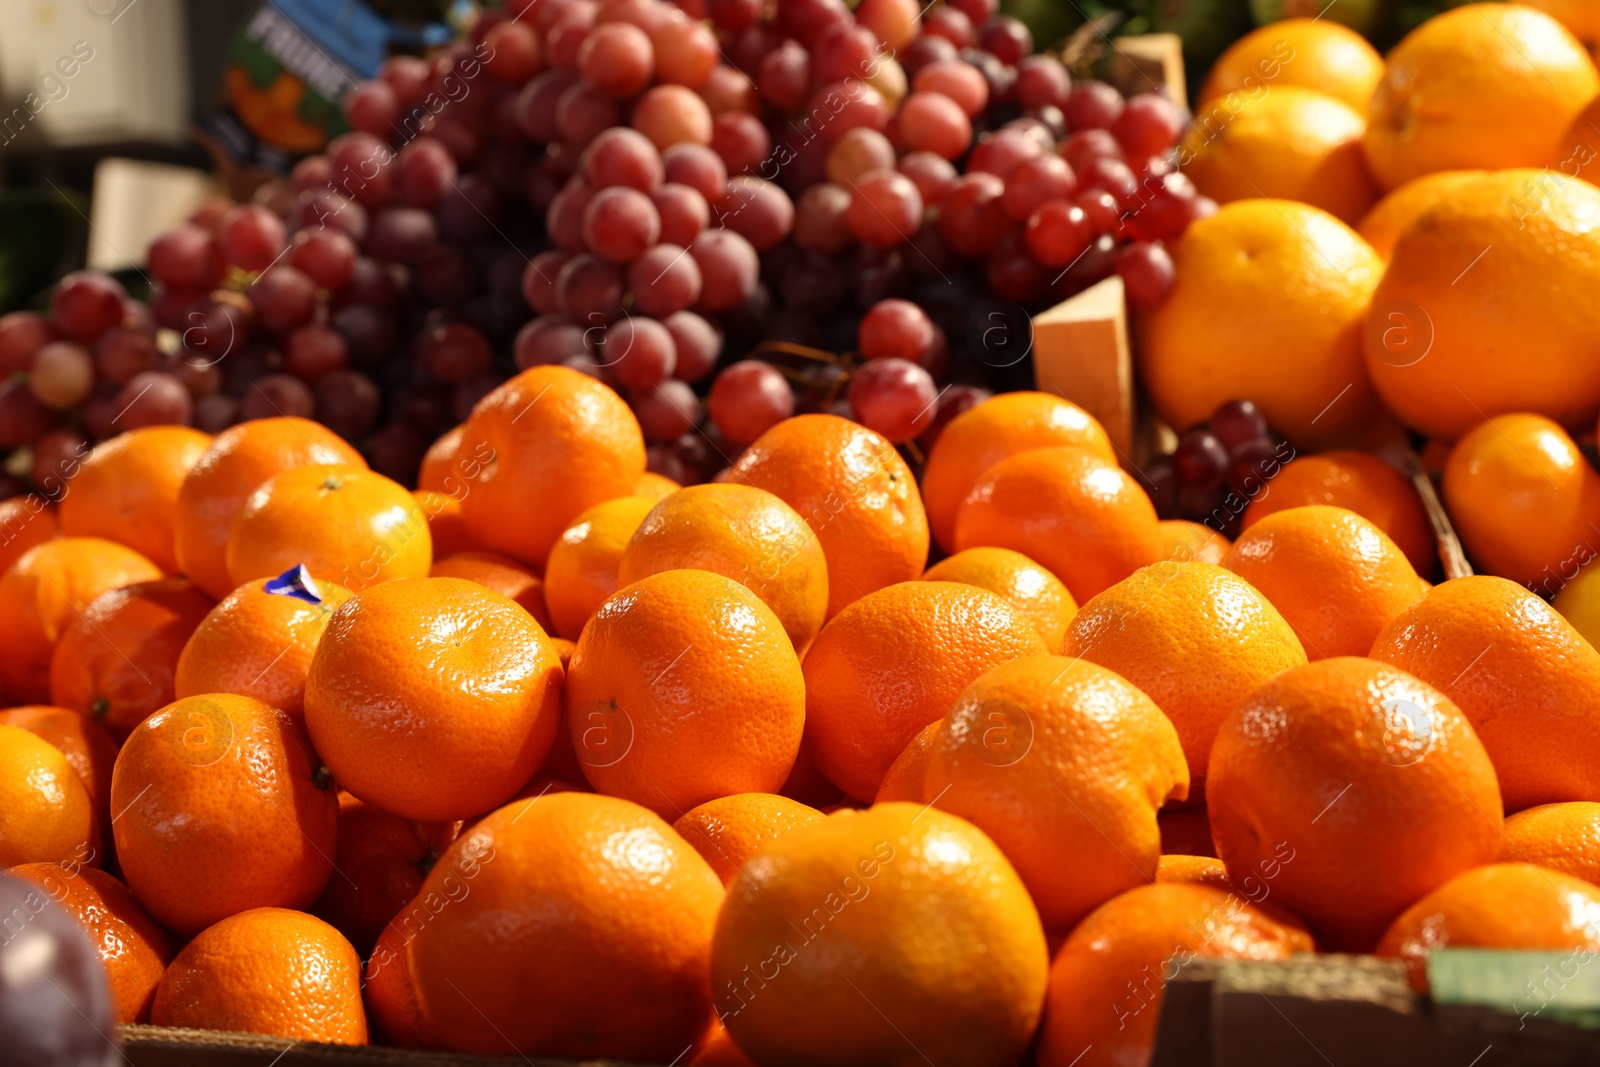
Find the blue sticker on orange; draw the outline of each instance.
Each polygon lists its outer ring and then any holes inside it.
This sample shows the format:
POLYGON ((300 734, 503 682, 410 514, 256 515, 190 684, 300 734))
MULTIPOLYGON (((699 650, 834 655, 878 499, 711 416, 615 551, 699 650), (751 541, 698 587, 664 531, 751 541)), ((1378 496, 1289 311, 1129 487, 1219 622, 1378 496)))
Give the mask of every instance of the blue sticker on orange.
POLYGON ((322 604, 323 600, 315 581, 305 566, 301 564, 266 582, 264 589, 267 594, 289 596, 313 604, 322 604))

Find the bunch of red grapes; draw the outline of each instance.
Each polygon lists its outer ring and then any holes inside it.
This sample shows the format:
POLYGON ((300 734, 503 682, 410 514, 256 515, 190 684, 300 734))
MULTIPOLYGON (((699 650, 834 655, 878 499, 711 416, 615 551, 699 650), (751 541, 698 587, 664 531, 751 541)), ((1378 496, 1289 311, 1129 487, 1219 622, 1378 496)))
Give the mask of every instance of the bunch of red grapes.
POLYGON ((0 320, 0 367, 25 373, 0 392, 0 447, 77 444, 155 420, 218 430, 238 419, 285 413, 319 419, 360 446, 377 469, 409 481, 429 443, 464 418, 482 396, 519 368, 559 362, 606 380, 628 398, 650 443, 651 468, 688 483, 706 479, 765 429, 797 411, 827 410, 859 420, 897 442, 931 442, 946 421, 995 389, 1021 384, 1014 358, 994 359, 972 309, 1005 300, 1021 319, 1116 272, 1135 311, 1157 305, 1173 283, 1166 245, 1213 206, 1171 164, 1184 116, 1159 93, 1125 99, 1103 82, 1077 82, 992 0, 948 0, 923 12, 913 0, 776 0, 509 0, 428 60, 397 55, 345 97, 348 132, 247 205, 208 204, 149 248, 150 308, 129 301, 108 277, 76 274, 58 289, 54 324, 38 316, 0 320))
POLYGON ((1295 450, 1285 437, 1270 427, 1256 405, 1247 400, 1233 400, 1218 406, 1207 422, 1191 428, 1181 436, 1174 452, 1149 462, 1140 475, 1161 519, 1181 518, 1205 524, 1230 538, 1238 536, 1242 514, 1250 501, 1263 493, 1280 468, 1294 458, 1295 450))

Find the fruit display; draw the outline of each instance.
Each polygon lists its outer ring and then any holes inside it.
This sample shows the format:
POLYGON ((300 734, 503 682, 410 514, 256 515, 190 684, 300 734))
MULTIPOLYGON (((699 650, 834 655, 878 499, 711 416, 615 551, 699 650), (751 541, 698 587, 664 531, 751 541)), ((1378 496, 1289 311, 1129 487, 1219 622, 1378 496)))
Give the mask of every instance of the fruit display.
MULTIPOLYGON (((1426 21, 1384 56, 1347 26, 1307 16, 1264 25, 1223 50, 1188 111, 1161 86, 1127 96, 988 0, 509 0, 421 56, 395 55, 345 96, 346 132, 246 203, 209 201, 148 249, 148 291, 82 270, 0 329, 0 895, 23 929, 0 942, 0 1037, 66 1063, 117 1059, 115 1025, 245 1033, 309 1044, 377 1045, 454 1055, 735 1067, 823 1064, 1128 1065, 1176 1061, 1163 1000, 1195 959, 1365 967, 1421 999, 1436 993, 1446 950, 1600 950, 1600 471, 1600 337, 1586 312, 1600 258, 1600 193, 1573 159, 1600 83, 1574 4, 1453 10, 1426 21)), ((1511 952, 1495 964, 1532 984, 1542 963, 1511 952)))

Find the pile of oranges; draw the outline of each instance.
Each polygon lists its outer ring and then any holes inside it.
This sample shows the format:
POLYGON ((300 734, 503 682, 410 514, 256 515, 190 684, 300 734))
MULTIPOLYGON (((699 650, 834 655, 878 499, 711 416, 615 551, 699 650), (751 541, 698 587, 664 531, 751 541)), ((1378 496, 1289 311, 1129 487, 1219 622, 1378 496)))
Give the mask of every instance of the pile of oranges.
POLYGON ((707 485, 681 489, 645 471, 644 443, 630 409, 605 385, 565 367, 536 367, 507 382, 434 447, 415 493, 375 473, 327 430, 293 417, 244 422, 215 437, 158 427, 124 433, 88 456, 58 506, 6 501, 0 608, 0 860, 95 934, 122 1021, 468 1052, 711 1064, 1013 1063, 1033 1048, 1041 1065, 1137 1063, 1148 1057, 1165 979, 1192 956, 1275 958, 1322 949, 1402 957, 1425 989, 1427 952, 1444 945, 1600 948, 1600 655, 1546 600, 1500 576, 1429 583, 1436 563, 1415 492, 1372 457, 1335 453, 1293 461, 1230 542, 1202 526, 1160 520, 1097 422, 1066 400, 1038 393, 1002 394, 951 421, 918 480, 894 447, 869 429, 824 413, 779 422, 707 485))

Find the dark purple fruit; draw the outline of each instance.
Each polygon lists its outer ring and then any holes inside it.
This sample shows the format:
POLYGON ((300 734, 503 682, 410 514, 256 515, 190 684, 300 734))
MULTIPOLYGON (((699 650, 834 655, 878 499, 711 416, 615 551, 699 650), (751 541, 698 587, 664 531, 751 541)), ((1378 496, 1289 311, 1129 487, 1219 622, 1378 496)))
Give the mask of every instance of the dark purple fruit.
POLYGON ((1209 422, 1210 430, 1231 454, 1238 447, 1246 442, 1266 435, 1268 431, 1267 421, 1255 404, 1248 400, 1233 400, 1220 405, 1213 413, 1209 422))
POLYGON ((114 1043, 115 1021, 108 982, 98 954, 83 929, 40 888, 15 878, 0 875, 0 914, 5 918, 0 933, 0 1047, 4 1062, 40 1067, 113 1067, 123 1058, 114 1043))
POLYGON ((1220 486, 1228 470, 1229 452, 1212 432, 1204 428, 1197 428, 1189 431, 1182 437, 1173 455, 1173 461, 1179 480, 1186 486, 1210 490, 1220 486))

